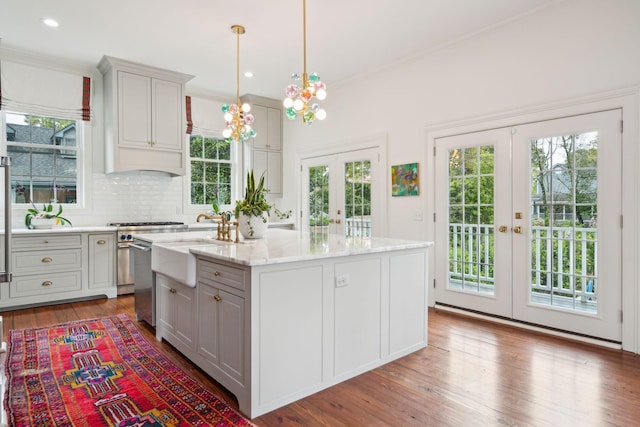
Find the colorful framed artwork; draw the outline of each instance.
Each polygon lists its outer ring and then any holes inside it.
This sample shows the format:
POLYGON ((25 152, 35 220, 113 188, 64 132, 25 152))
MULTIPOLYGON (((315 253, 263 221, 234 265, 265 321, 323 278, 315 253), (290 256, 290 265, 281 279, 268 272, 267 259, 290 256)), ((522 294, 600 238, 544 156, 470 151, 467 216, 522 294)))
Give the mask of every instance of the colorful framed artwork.
POLYGON ((415 196, 419 195, 419 180, 418 163, 391 166, 392 192, 392 196, 415 196))

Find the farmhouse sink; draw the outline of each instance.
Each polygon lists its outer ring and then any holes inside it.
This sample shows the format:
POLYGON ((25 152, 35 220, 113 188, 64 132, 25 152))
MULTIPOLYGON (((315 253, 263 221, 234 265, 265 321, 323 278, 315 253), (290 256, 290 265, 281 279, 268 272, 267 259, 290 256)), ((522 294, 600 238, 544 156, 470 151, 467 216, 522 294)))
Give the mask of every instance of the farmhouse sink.
POLYGON ((208 239, 199 239, 201 240, 165 242, 153 244, 151 254, 151 266, 152 270, 159 274, 162 274, 178 282, 190 287, 195 287, 196 281, 196 257, 190 253, 190 248, 201 246, 215 246, 227 244, 220 241, 208 239))

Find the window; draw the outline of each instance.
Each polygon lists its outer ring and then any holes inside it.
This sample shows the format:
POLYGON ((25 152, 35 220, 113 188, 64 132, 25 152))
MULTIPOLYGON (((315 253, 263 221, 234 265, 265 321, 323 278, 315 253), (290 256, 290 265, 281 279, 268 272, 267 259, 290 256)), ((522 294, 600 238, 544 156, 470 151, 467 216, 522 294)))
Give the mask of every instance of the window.
POLYGON ((231 194, 232 171, 231 148, 229 141, 221 138, 207 137, 196 135, 190 135, 190 162, 191 168, 190 183, 191 205, 210 205, 214 203, 219 206, 231 204, 231 194))
POLYGON ((55 203, 78 204, 78 150, 80 138, 79 124, 76 120, 32 115, 20 113, 6 112, 4 116, 7 155, 12 158, 11 179, 12 203, 55 203))

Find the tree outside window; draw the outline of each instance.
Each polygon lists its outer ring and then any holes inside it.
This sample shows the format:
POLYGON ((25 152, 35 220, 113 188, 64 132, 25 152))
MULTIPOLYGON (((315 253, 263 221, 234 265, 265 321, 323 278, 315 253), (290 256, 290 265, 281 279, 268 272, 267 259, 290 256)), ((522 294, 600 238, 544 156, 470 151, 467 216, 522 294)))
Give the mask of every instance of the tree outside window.
POLYGON ((190 135, 190 160, 191 170, 190 181, 191 205, 210 205, 214 204, 218 206, 231 204, 231 182, 232 176, 231 147, 229 141, 224 139, 197 135, 190 135))

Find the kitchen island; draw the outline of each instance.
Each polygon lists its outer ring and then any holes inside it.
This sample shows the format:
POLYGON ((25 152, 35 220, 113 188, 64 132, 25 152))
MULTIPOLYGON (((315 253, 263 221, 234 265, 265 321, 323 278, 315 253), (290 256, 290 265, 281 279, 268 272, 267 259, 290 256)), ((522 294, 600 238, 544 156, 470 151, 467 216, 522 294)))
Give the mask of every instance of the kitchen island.
POLYGON ((231 243, 216 241, 210 233, 163 233, 133 236, 152 243, 152 257, 163 257, 162 261, 156 260, 156 336, 169 342, 236 396, 241 412, 253 418, 423 348, 427 345, 427 308, 428 250, 432 243, 393 239, 350 237, 285 230, 269 230, 265 238, 231 243), (190 257, 196 270, 191 279, 183 278, 170 267, 171 259, 183 261, 190 257))

